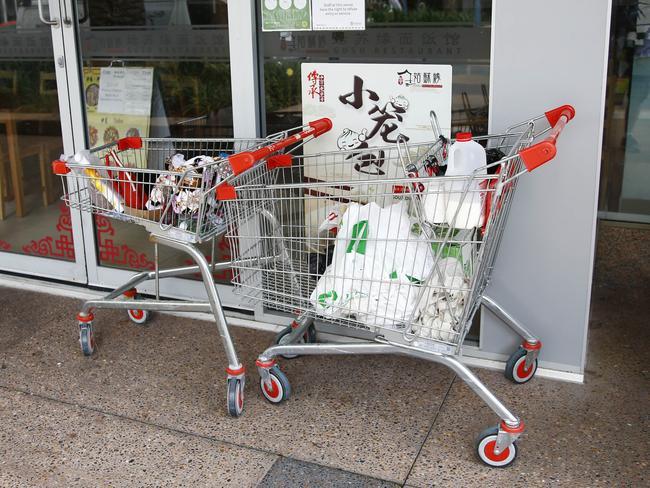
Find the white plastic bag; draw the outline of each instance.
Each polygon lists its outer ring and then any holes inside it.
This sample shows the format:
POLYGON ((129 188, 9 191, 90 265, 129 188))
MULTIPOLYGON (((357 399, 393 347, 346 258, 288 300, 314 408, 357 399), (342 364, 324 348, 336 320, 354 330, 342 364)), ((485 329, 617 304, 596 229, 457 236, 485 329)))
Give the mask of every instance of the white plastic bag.
POLYGON ((406 202, 401 202, 382 208, 374 202, 366 205, 350 204, 341 218, 331 265, 320 279, 311 296, 311 301, 318 312, 335 317, 353 317, 370 325, 390 325, 407 320, 416 310, 419 285, 431 271, 433 260, 428 242, 422 237, 411 232, 412 222, 408 214, 406 202))

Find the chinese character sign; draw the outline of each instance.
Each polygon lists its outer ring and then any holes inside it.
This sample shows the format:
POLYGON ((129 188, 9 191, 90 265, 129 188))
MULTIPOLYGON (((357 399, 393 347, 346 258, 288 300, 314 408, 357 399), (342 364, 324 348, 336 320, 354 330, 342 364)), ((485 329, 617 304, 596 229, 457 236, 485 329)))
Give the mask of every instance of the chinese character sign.
MULTIPOLYGON (((384 161, 379 150, 375 156, 368 148, 395 144, 400 135, 412 143, 433 141, 429 111, 435 110, 444 136, 450 136, 451 119, 452 69, 449 65, 369 64, 302 63, 302 102, 304 123, 323 117, 332 118, 333 126, 331 131, 305 145, 305 154, 312 154, 335 151, 347 151, 351 154, 358 150, 364 153, 358 157, 350 156, 350 165, 345 167, 336 177, 355 176, 359 173, 380 176, 393 176, 397 170, 384 161)), ((306 176, 317 176, 311 174, 306 167, 306 176)))

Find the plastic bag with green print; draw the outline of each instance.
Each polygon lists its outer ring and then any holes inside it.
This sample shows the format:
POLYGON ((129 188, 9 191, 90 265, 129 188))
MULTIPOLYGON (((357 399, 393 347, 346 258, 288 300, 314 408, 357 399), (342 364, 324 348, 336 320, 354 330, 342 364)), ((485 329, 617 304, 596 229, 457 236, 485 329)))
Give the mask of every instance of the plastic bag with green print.
POLYGON ((404 321, 415 310, 417 294, 416 286, 430 273, 433 261, 430 246, 424 238, 411 232, 412 221, 408 214, 408 206, 403 201, 383 208, 375 203, 364 205, 354 203, 350 204, 343 216, 338 230, 332 262, 319 281, 311 296, 312 303, 318 312, 334 317, 354 318, 370 325, 391 325, 404 321))

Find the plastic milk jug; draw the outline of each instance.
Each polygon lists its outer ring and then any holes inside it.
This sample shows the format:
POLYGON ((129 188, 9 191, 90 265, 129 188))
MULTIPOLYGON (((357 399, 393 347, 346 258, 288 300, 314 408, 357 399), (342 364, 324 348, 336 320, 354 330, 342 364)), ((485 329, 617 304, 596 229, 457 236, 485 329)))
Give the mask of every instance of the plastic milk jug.
MULTIPOLYGON (((481 178, 474 178, 467 189, 467 180, 450 181, 446 186, 445 222, 456 228, 467 229, 479 226, 482 215, 483 200, 479 187, 481 178)), ((468 132, 462 132, 457 134, 455 143, 451 145, 449 150, 446 176, 486 175, 486 153, 484 147, 472 140, 472 134, 468 132)))

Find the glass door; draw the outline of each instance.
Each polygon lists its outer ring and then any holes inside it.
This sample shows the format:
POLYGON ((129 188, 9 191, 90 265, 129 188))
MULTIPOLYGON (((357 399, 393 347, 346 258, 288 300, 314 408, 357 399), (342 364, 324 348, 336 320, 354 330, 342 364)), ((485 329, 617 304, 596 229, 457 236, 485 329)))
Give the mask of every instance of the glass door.
POLYGON ((650 224, 650 141, 647 136, 650 130, 650 6, 647 2, 617 0, 613 2, 607 84, 607 90, 600 186, 599 216, 604 219, 650 224))
MULTIPOLYGON (((451 64, 453 70, 451 132, 470 131, 475 135, 486 135, 488 126, 491 36, 492 32, 492 0, 453 0, 396 0, 394 1, 365 1, 366 30, 356 31, 322 31, 262 32, 260 2, 257 2, 258 12, 259 67, 263 92, 262 120, 268 132, 279 131, 302 124, 301 64, 308 62, 339 63, 376 63, 451 64)), ((257 316, 263 321, 286 323, 286 318, 277 319, 277 311, 269 305, 257 316)), ((475 328, 471 338, 478 337, 475 328)), ((278 5, 272 2, 273 9, 278 5)))
POLYGON ((57 0, 28 1, 0 0, 0 270, 9 271, 86 283, 86 274, 80 214, 76 211, 71 211, 61 201, 62 184, 51 172, 51 161, 64 152, 72 152, 74 148, 63 38, 64 14, 57 0))
MULTIPOLYGON (((79 119, 83 121, 83 132, 79 141, 87 148, 100 146, 124 137, 137 136, 145 138, 231 138, 233 134, 233 110, 231 87, 228 16, 228 3, 221 1, 189 0, 65 0, 70 11, 74 11, 74 24, 79 55, 79 119)), ((105 287, 114 287, 124 282, 136 271, 154 269, 154 248, 144 227, 103 217, 83 215, 83 223, 89 284, 105 287)), ((184 279, 166 279, 161 282, 161 294, 182 298, 199 298, 205 294, 198 274, 184 279)), ((168 268, 193 264, 189 256, 161 245, 159 251, 160 268, 168 268)), ((215 272, 224 305, 239 308, 239 301, 230 288, 230 271, 215 272)), ((230 258, 227 242, 221 237, 214 247, 214 257, 218 262, 230 258)), ((199 246, 209 260, 213 257, 211 244, 199 246)), ((140 292, 154 293, 153 283, 141 285, 140 292)))

